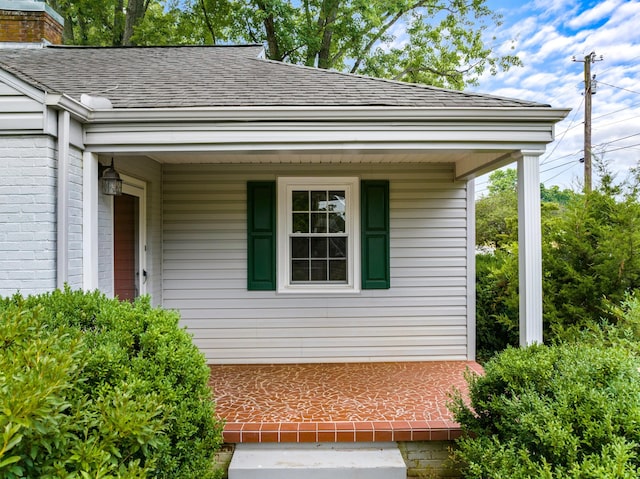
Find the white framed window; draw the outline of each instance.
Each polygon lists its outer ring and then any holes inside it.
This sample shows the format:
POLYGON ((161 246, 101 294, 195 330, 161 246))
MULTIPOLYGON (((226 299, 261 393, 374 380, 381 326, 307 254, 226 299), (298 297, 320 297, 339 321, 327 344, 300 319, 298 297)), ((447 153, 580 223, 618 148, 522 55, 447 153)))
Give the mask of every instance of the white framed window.
POLYGON ((278 249, 278 292, 284 293, 293 292, 314 293, 337 292, 360 292, 360 206, 359 179, 355 177, 280 177, 278 181, 277 199, 278 203, 277 227, 278 249))

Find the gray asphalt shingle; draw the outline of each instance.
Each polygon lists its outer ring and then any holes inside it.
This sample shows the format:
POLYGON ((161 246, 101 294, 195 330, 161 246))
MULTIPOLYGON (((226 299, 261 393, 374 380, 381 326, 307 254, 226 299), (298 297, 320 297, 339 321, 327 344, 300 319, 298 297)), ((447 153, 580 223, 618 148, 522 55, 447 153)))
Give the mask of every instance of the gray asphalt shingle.
POLYGON ((371 78, 287 64, 258 58, 262 49, 259 45, 242 46, 129 47, 119 48, 81 47, 50 47, 39 49, 0 49, 0 67, 42 90, 53 93, 64 93, 78 100, 83 93, 108 97, 115 108, 236 107, 249 106, 357 106, 518 108, 527 107, 548 107, 538 103, 371 78))

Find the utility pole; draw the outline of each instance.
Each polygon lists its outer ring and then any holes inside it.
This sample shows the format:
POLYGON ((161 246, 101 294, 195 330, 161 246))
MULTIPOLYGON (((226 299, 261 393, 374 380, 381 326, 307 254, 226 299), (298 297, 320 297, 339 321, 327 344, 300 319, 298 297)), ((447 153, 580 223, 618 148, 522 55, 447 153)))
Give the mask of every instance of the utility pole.
POLYGON ((591 76, 591 64, 603 60, 602 54, 598 59, 594 51, 585 56, 583 60, 577 60, 574 56, 573 61, 584 63, 584 94, 585 98, 584 103, 585 107, 584 118, 584 190, 586 194, 592 190, 592 163, 591 140, 591 128, 592 96, 595 92, 594 83, 595 85, 595 75, 591 76))

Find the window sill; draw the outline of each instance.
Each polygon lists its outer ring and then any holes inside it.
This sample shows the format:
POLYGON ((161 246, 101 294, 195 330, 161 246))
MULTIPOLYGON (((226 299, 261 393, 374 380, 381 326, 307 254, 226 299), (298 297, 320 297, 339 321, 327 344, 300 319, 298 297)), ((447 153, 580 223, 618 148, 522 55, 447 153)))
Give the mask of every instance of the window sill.
POLYGON ((358 295, 361 293, 361 289, 342 285, 338 286, 308 286, 290 286, 278 288, 277 293, 285 295, 315 295, 319 296, 342 295, 358 295))

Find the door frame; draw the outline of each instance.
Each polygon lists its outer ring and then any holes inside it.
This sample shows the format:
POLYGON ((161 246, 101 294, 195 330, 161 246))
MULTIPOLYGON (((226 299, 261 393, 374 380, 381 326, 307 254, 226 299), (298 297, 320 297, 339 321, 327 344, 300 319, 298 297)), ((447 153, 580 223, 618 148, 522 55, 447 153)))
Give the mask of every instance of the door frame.
MULTIPOLYGON (((147 261, 146 257, 147 245, 146 206, 146 195, 147 185, 145 181, 137 179, 121 173, 120 176, 123 182, 122 193, 138 198, 138 236, 137 255, 138 259, 137 270, 140 274, 139 279, 139 297, 147 293, 147 261)), ((115 291, 115 276, 112 274, 112 291, 115 291)), ((114 271, 115 265, 112 265, 112 271, 114 271)))

